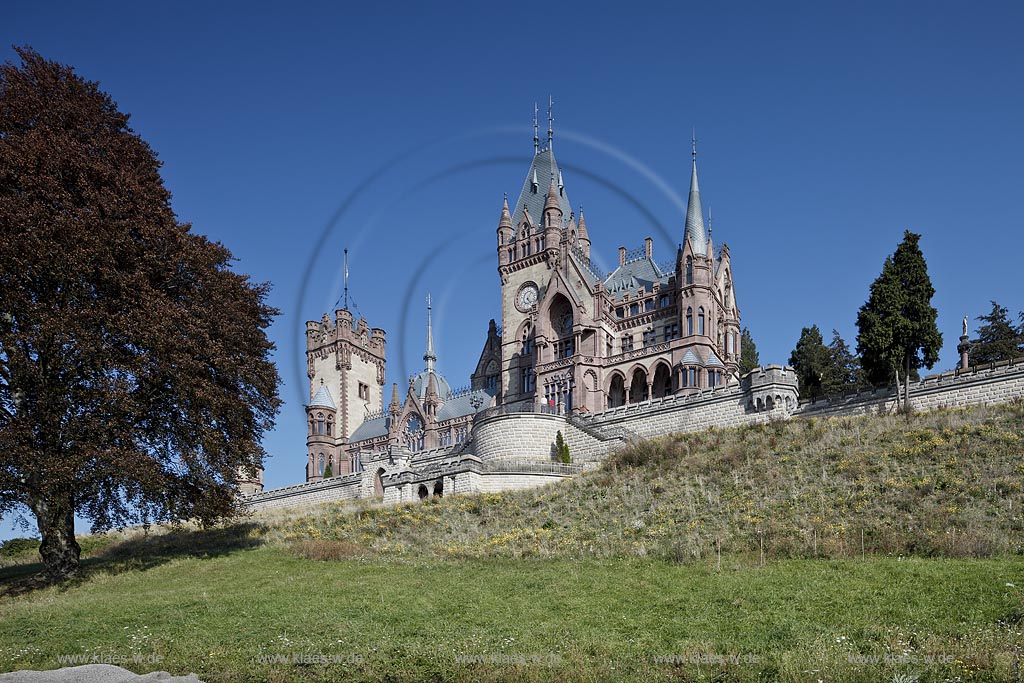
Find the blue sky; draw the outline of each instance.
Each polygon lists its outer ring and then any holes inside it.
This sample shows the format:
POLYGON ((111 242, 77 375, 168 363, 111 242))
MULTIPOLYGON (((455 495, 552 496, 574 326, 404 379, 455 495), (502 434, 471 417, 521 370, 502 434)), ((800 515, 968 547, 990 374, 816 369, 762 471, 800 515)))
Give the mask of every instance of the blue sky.
POLYGON ((610 264, 618 246, 637 247, 650 234, 659 260, 671 259, 681 238, 692 126, 697 130, 702 198, 714 211, 714 241, 729 243, 743 324, 752 330, 763 362, 786 362, 803 326, 835 327, 853 345, 856 313, 884 260, 908 229, 921 233, 945 344, 936 371, 954 366, 961 316, 986 313, 993 298, 1015 313, 1024 307, 1017 271, 1024 248, 1022 185, 1024 98, 1023 4, 1017 3, 566 3, 408 6, 388 3, 43 3, 12 5, 0 27, 0 59, 15 60, 11 45, 29 45, 100 83, 158 153, 178 217, 233 250, 240 270, 273 285, 272 301, 283 312, 268 333, 276 343, 285 406, 267 442, 269 487, 302 481, 304 462, 302 323, 332 309, 340 294, 342 249, 350 248, 350 292, 370 324, 388 329, 388 384, 421 369, 426 290, 433 292, 439 367, 455 387, 468 382, 491 318, 500 318, 494 242, 503 191, 516 195, 530 161, 533 102, 555 98, 555 149, 573 205, 584 205, 596 256, 610 264))

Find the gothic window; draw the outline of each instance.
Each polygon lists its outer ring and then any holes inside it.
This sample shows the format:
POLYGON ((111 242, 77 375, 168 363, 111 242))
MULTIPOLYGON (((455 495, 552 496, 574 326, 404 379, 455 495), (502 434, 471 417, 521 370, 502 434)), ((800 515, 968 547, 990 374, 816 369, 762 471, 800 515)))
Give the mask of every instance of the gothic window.
POLYGON ((532 335, 532 330, 528 324, 523 333, 522 350, 522 356, 527 357, 532 357, 534 350, 534 339, 532 335))
POLYGON ((734 352, 734 336, 731 332, 727 334, 727 353, 731 356, 734 352))
POLYGON ((686 320, 687 335, 693 335, 694 331, 693 324, 693 316, 692 307, 687 307, 686 320))
POLYGON ((530 393, 534 391, 535 387, 535 377, 532 364, 521 369, 521 393, 530 393))
POLYGON ((655 300, 652 298, 645 300, 645 311, 653 311, 655 308, 655 300))
POLYGON ((705 316, 703 307, 698 308, 698 334, 703 335, 705 334, 705 316))
POLYGON ((442 447, 446 447, 451 445, 452 440, 451 429, 446 429, 441 432, 439 436, 439 445, 442 447))
POLYGON ((669 307, 671 302, 671 298, 669 294, 661 294, 659 301, 659 308, 665 308, 669 307))
POLYGON ((654 345, 656 342, 656 333, 654 329, 650 329, 643 332, 643 346, 646 347, 654 345))
POLYGON ((615 310, 616 317, 620 319, 624 317, 624 307, 619 306, 615 310))
POLYGON ((689 373, 687 368, 683 368, 681 375, 681 387, 687 387, 689 383, 688 380, 689 373))
POLYGON ((639 303, 634 303, 630 305, 630 316, 634 316, 639 314, 640 310, 639 305, 639 303))
POLYGON ((497 390, 498 375, 494 374, 486 376, 485 384, 486 388, 490 390, 497 390))
POLYGON ((686 284, 693 284, 693 262, 691 256, 686 256, 686 274, 685 272, 686 281, 685 279, 686 284))
POLYGON ((633 351, 633 339, 632 335, 624 335, 621 340, 622 344, 622 353, 633 351))
POLYGON ((697 387, 698 385, 698 376, 696 368, 691 367, 689 373, 690 371, 690 386, 697 387))
POLYGON ((712 387, 716 386, 716 372, 713 370, 708 370, 708 387, 712 387))
POLYGON ((572 333, 573 320, 571 308, 566 301, 564 305, 559 308, 552 317, 552 321, 555 333, 558 337, 566 336, 572 333))
POLYGON ((606 341, 606 357, 609 357, 613 355, 613 343, 610 337, 606 341))
POLYGON ((567 339, 560 341, 554 343, 555 356, 559 359, 570 358, 574 353, 574 339, 567 339))
POLYGON ((403 436, 405 444, 411 451, 416 452, 424 449, 424 427, 422 419, 417 415, 414 414, 409 416, 406 422, 403 436))
POLYGON ((326 427, 326 433, 329 437, 332 435, 333 423, 333 416, 328 416, 326 427))
POLYGON ((318 413, 316 418, 316 422, 317 426, 316 432, 319 436, 325 434, 326 429, 325 424, 325 419, 323 414, 318 413))
POLYGON ((679 327, 678 323, 674 323, 670 324, 666 324, 664 328, 664 338, 666 342, 679 338, 679 327))
POLYGON ((469 433, 468 427, 466 425, 462 425, 455 428, 455 439, 458 444, 464 443, 468 439, 469 433))
POLYGON ((323 477, 325 470, 325 457, 323 453, 318 454, 318 472, 319 476, 323 477))

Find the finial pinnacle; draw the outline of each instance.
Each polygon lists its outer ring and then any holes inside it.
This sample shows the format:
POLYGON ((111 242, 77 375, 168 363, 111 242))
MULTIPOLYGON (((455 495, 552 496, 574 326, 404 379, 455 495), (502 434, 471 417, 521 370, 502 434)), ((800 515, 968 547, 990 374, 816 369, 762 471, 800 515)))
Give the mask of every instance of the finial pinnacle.
POLYGON ((553 97, 549 94, 548 121, 549 119, 548 138, 548 144, 549 150, 552 146, 553 138, 553 124, 554 120, 553 113, 553 97))
POLYGON ((538 104, 535 100, 533 125, 534 129, 534 135, 533 139, 535 154, 539 151, 539 134, 538 113, 539 111, 538 104))
POLYGON ((436 355, 434 351, 434 347, 432 333, 432 321, 431 317, 432 301, 429 291, 426 298, 427 308, 427 338, 426 351, 423 358, 426 362, 426 370, 430 372, 434 372, 436 360, 436 355))

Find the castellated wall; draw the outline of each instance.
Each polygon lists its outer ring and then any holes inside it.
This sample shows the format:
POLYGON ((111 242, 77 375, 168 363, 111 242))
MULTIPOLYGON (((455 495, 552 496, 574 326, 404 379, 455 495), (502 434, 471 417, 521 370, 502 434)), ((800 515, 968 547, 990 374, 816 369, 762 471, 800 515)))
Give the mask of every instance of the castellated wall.
MULTIPOLYGON (((1009 402, 1024 397, 1024 357, 1014 360, 927 376, 919 382, 911 385, 910 400, 914 410, 925 411, 946 408, 1009 402)), ((802 404, 795 414, 810 416, 840 416, 861 415, 879 411, 890 412, 896 410, 896 396, 893 388, 871 392, 864 392, 830 400, 823 400, 802 404)))

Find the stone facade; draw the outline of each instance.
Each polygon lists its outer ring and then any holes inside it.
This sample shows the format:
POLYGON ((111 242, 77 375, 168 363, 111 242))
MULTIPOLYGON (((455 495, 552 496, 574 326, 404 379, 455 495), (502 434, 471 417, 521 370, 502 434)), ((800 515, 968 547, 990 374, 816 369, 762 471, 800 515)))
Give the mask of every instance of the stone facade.
POLYGON ((547 147, 538 147, 517 202, 511 208, 505 200, 497 228, 497 255, 501 289, 502 321, 499 403, 545 406, 567 413, 594 412, 656 398, 689 394, 738 381, 740 323, 728 245, 716 252, 709 233, 705 228, 697 177, 696 148, 693 154, 688 208, 682 244, 669 264, 657 264, 651 237, 635 252, 619 246, 617 267, 607 276, 591 261, 591 242, 582 208, 578 216, 572 210, 549 136, 547 147))

